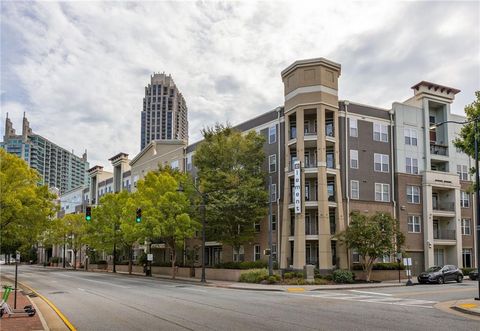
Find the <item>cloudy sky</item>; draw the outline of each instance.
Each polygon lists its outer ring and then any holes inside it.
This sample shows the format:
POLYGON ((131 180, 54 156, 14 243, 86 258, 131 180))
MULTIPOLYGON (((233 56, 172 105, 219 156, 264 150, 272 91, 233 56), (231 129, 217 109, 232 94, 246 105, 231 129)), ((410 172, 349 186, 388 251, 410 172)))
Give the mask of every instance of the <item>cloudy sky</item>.
POLYGON ((1 1, 1 102, 2 124, 8 111, 17 131, 21 131, 21 117, 25 111, 34 131, 78 155, 87 148, 91 165, 98 164, 108 166, 108 158, 121 151, 133 158, 140 150, 140 117, 144 88, 153 72, 171 73, 189 108, 190 142, 199 141, 201 129, 218 121, 236 124, 283 104, 283 93, 280 72, 295 60, 317 57, 325 57, 342 64, 339 98, 381 107, 390 107, 392 102, 405 100, 412 95, 411 86, 423 79, 461 89, 451 109, 456 113, 462 114, 464 105, 473 101, 474 91, 480 87, 480 2, 336 2, 212 2, 48 2, 26 3, 1 1))

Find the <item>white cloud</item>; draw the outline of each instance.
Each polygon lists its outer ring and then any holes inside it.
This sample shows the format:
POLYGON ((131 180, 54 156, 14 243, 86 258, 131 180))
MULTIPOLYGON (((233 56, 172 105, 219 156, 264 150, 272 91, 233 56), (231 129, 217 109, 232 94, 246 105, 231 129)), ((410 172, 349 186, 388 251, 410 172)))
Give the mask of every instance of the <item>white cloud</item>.
MULTIPOLYGON (((132 157, 140 151, 140 114, 144 89, 152 72, 164 71, 171 74, 186 99, 189 110, 191 142, 200 139, 200 131, 204 126, 227 120, 235 124, 274 108, 283 103, 283 89, 279 72, 298 58, 326 57, 342 64, 340 97, 382 107, 411 96, 410 86, 421 80, 429 80, 459 88, 463 91, 453 109, 458 112, 473 99, 473 92, 479 85, 479 50, 478 3, 399 3, 323 2, 134 2, 96 2, 40 3, 2 2, 2 113, 8 108, 14 121, 25 108, 34 131, 69 149, 80 152, 87 147, 91 163, 108 165, 108 158, 122 150, 132 157)), ((14 126, 21 129, 21 123, 15 120, 14 126)))

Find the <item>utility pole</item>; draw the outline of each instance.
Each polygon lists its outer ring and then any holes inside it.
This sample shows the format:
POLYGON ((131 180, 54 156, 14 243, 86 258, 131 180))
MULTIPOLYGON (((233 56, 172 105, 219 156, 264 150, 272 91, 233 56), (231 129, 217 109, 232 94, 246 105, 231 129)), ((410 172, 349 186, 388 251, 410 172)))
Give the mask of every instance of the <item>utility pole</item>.
POLYGON ((476 228, 477 232, 476 236, 477 250, 476 254, 477 256, 477 269, 479 273, 479 276, 477 280, 478 284, 478 295, 474 300, 480 300, 480 239, 480 195, 479 197, 480 189, 479 161, 478 140, 478 118, 474 118, 474 141, 475 155, 476 183, 475 192, 476 214, 476 228))

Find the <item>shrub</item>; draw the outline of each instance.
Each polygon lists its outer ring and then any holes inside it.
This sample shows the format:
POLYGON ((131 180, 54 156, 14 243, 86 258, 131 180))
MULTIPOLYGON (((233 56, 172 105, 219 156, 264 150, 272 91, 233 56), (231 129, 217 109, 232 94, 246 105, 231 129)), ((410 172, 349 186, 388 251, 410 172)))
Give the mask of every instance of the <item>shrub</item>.
MULTIPOLYGON (((372 270, 399 270, 399 266, 398 263, 394 262, 390 262, 392 263, 375 263, 372 268, 372 270)), ((363 270, 361 265, 359 264, 355 264, 354 266, 353 264, 352 270, 363 270)), ((400 270, 404 270, 405 268, 406 267, 402 264, 400 264, 400 270)))
POLYGON ((55 257, 57 256, 53 257, 52 256, 51 261, 53 263, 59 263, 61 261, 60 257, 55 257))
POLYGON ((477 268, 463 268, 461 269, 463 274, 466 275, 467 275, 472 271, 477 270, 477 268))
POLYGON ((107 265, 107 261, 103 260, 99 260, 98 262, 97 260, 97 265, 107 265))
POLYGON ((269 284, 274 284, 281 280, 280 276, 276 275, 271 275, 273 276, 269 276, 267 280, 269 284))
POLYGON ((347 270, 338 269, 333 272, 333 281, 336 283, 352 283, 353 281, 353 274, 351 271, 347 270))
POLYGON ((231 269, 240 269, 244 270, 251 269, 255 269, 268 268, 268 263, 267 261, 257 260, 259 261, 255 261, 233 262, 228 262, 220 263, 215 265, 214 268, 231 269))
POLYGON ((325 279, 321 278, 315 278, 314 283, 316 285, 325 285, 329 284, 329 281, 325 279))
POLYGON ((245 273, 241 274, 239 281, 241 282, 248 283, 259 283, 264 280, 267 280, 269 276, 268 275, 268 270, 266 269, 254 269, 245 273))

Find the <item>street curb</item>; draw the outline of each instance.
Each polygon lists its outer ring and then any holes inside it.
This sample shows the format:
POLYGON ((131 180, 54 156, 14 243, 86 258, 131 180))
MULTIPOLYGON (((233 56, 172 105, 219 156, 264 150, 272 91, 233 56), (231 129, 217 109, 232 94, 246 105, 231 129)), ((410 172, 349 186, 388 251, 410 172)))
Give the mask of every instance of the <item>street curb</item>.
POLYGON ((287 292, 287 290, 274 288, 256 288, 240 287, 223 285, 207 284, 207 286, 211 287, 222 288, 240 290, 258 291, 269 292, 287 292))
MULTIPOLYGON (((63 314, 52 302, 28 285, 22 282, 18 281, 16 282, 22 287, 26 288, 30 291, 34 293, 37 297, 41 298, 48 306, 53 309, 58 316, 63 322, 67 327, 69 330, 74 331, 78 331, 63 314)), ((3 274, 2 278, 3 277, 10 280, 11 281, 15 281, 10 278, 11 277, 5 276, 3 274)), ((40 310, 39 311, 41 314, 40 310)))
POLYGON ((480 313, 476 312, 463 308, 457 306, 453 306, 449 308, 451 309, 465 314, 467 314, 480 317, 480 313))
POLYGON ((405 284, 396 284, 388 285, 390 284, 386 284, 382 285, 372 286, 367 285, 363 286, 352 286, 337 288, 317 288, 309 290, 310 291, 316 291, 335 290, 347 290, 366 289, 382 288, 399 287, 405 287, 405 284))

